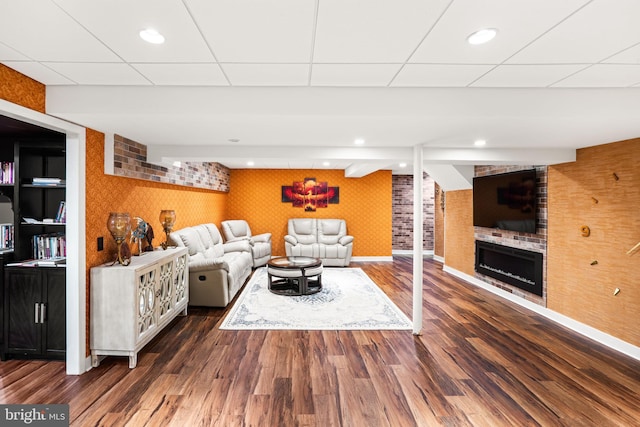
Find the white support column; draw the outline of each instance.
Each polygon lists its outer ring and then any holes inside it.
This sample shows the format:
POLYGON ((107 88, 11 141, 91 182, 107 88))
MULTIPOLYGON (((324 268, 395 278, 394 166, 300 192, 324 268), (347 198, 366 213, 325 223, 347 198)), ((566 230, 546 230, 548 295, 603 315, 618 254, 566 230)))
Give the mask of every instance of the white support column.
POLYGON ((422 327, 423 279, 423 167, 423 147, 419 146, 414 146, 413 155, 413 190, 414 194, 413 213, 413 335, 420 335, 422 327))

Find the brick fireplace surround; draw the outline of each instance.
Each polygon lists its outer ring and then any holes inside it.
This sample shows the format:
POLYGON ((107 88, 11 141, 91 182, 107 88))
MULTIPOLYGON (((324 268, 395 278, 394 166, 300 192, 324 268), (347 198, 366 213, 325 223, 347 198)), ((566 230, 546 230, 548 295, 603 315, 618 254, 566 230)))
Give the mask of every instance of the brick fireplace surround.
POLYGON ((537 209, 536 213, 537 219, 536 233, 534 234, 478 227, 474 227, 475 240, 492 243, 525 250, 542 253, 543 257, 543 293, 541 297, 522 290, 514 286, 476 272, 475 276, 477 279, 539 305, 546 307, 547 283, 546 266, 547 252, 547 166, 475 166, 475 176, 484 176, 535 168, 537 179, 537 209))

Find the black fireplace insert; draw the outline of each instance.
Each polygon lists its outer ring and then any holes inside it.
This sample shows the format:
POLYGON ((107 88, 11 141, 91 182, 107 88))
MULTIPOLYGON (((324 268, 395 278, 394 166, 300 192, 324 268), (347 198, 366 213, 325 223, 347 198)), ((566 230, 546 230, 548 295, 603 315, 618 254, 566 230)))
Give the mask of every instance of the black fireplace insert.
POLYGON ((543 254, 540 253, 476 240, 476 247, 475 268, 476 272, 499 280, 517 287, 521 289, 539 296, 543 296, 543 254))

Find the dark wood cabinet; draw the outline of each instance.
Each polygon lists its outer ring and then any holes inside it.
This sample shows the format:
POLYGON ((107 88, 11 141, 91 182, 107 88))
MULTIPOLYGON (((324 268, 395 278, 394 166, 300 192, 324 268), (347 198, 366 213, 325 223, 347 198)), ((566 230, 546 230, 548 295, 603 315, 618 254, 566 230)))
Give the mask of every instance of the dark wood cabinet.
POLYGON ((4 267, 6 263, 12 260, 12 255, 11 251, 6 253, 0 253, 0 352, 4 347, 4 267))
POLYGON ((20 126, 0 133, 0 227, 10 227, 11 246, 4 237, 0 241, 0 250, 4 244, 11 253, 5 253, 0 272, 0 355, 3 360, 8 357, 64 359, 66 348, 66 272, 63 266, 41 267, 29 260, 64 256, 65 240, 65 224, 60 215, 65 200, 66 158, 66 138, 64 134, 44 129, 30 128, 28 132, 19 132, 20 126))
POLYGON ((2 352, 2 360, 12 356, 56 359, 64 359, 66 346, 66 276, 64 268, 56 267, 6 267, 4 278, 4 340, 2 352))

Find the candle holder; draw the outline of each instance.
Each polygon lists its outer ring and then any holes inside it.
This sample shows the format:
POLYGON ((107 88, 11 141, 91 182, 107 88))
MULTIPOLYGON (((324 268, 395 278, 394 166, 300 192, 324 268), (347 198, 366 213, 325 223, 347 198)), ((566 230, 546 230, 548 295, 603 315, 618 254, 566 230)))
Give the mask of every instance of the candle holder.
POLYGON ((130 216, 129 213, 121 213, 111 212, 107 222, 107 227, 117 244, 117 249, 116 258, 112 264, 113 266, 116 262, 122 265, 129 265, 131 261, 131 252, 125 240, 131 228, 130 216))
POLYGON ((161 243, 161 246, 165 251, 168 247, 168 243, 170 232, 171 232, 176 220, 176 214, 174 210, 161 210, 159 218, 160 222, 166 235, 165 242, 161 243))

